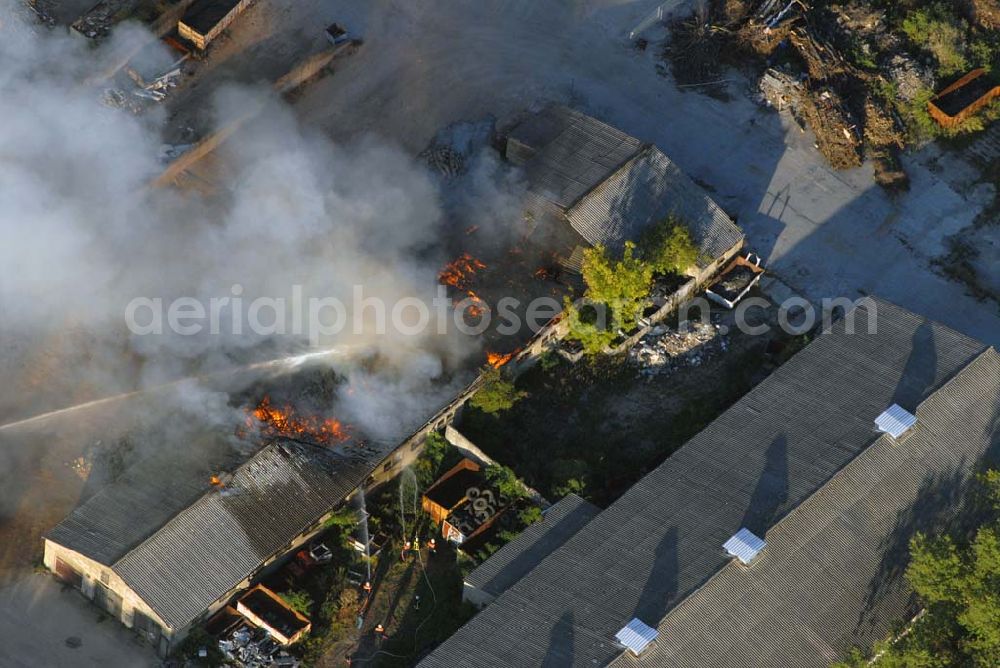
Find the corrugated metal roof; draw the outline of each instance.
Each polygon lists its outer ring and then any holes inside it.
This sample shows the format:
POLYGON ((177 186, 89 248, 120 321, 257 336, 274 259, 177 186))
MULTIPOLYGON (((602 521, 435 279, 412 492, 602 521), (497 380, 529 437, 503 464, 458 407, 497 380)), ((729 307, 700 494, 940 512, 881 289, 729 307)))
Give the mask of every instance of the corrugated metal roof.
POLYGON ((1000 449, 1000 356, 991 348, 917 408, 922 426, 902 447, 883 435, 767 533, 768 546, 750 570, 729 566, 722 569, 707 584, 671 611, 660 624, 660 641, 638 662, 624 654, 611 665, 624 667, 697 668, 704 666, 793 666, 825 668, 855 645, 868 647, 889 632, 893 624, 915 612, 912 595, 903 575, 907 560, 909 538, 917 531, 938 533, 954 518, 977 463, 985 456, 995 461, 1000 449))
POLYGON ((466 583, 493 596, 497 596, 514 584, 600 512, 599 508, 574 494, 569 494, 545 511, 543 519, 527 528, 464 578, 466 583))
POLYGON ((602 244, 619 253, 627 240, 637 240, 645 229, 674 213, 687 224, 706 262, 714 260, 741 240, 744 235, 702 187, 692 181, 660 150, 580 112, 561 106, 551 106, 517 126, 509 135, 511 139, 534 150, 534 155, 525 166, 533 193, 526 204, 531 209, 540 209, 534 200, 539 197, 561 209, 575 231, 591 245, 602 244))
POLYGON ((650 627, 637 618, 633 618, 630 622, 617 633, 615 637, 622 645, 634 654, 638 656, 652 643, 656 640, 658 633, 656 629, 650 627))
POLYGON ((627 240, 638 240, 644 230, 672 214, 678 216, 690 229, 692 237, 706 259, 712 261, 743 239, 743 234, 724 211, 714 202, 705 189, 695 183, 655 146, 646 148, 579 201, 566 214, 573 228, 592 245, 601 244, 614 251, 620 251, 627 240))
POLYGON ((638 152, 643 147, 639 140, 594 118, 563 106, 553 105, 529 118, 510 133, 517 141, 536 150, 534 157, 530 159, 525 168, 532 189, 563 209, 568 209, 638 152))
POLYGON ((894 438, 898 438, 916 424, 917 420, 915 416, 896 404, 894 404, 874 420, 879 430, 890 435, 894 438))
POLYGON ((370 450, 353 447, 332 449, 282 440, 264 448, 234 472, 232 479, 223 489, 210 492, 172 518, 157 531, 114 564, 112 569, 173 628, 180 628, 202 613, 208 606, 247 578, 269 557, 282 550, 287 543, 339 503, 366 478, 378 458, 370 450))
POLYGON ((723 544, 723 548, 732 556, 736 557, 742 563, 746 565, 750 564, 766 546, 766 542, 745 528, 742 528, 723 544))
POLYGON ((210 488, 210 476, 233 467, 235 454, 224 439, 208 434, 200 438, 187 439, 167 444, 147 444, 153 452, 125 470, 119 478, 96 493, 47 533, 45 537, 105 565, 110 565, 152 534, 173 516, 192 503, 210 488))
POLYGON ((470 621, 420 664, 426 668, 468 668, 605 665, 617 659, 625 665, 756 666, 814 665, 833 661, 844 644, 878 635, 905 610, 898 584, 910 519, 953 509, 955 494, 934 495, 935 483, 964 478, 984 450, 996 444, 998 416, 997 354, 976 341, 885 302, 877 301, 877 333, 868 334, 864 321, 872 306, 855 308, 855 334, 846 334, 843 320, 783 365, 470 621), (657 624, 695 591, 700 602, 683 627, 683 642, 672 625, 660 626, 660 639, 640 660, 623 655, 613 636, 633 616, 657 624), (917 412, 922 424, 942 424, 941 428, 916 431, 904 448, 887 449, 872 429, 871 416, 896 401, 918 406, 953 376, 945 392, 917 412), (768 548, 750 569, 735 567, 719 546, 742 526, 767 539, 768 548), (800 541, 767 589, 751 584, 786 552, 784 541, 800 541), (918 483, 899 486, 885 484, 895 474, 918 483), (892 457, 918 457, 925 458, 893 466, 892 457), (732 609, 725 602, 740 596, 751 597, 732 609), (847 467, 863 451, 865 466, 847 467), (712 576, 725 569, 724 588, 712 576), (791 598, 797 603, 786 611, 780 605, 791 598), (975 360, 968 373, 955 375, 975 360), (865 573, 861 565, 879 564, 865 573))

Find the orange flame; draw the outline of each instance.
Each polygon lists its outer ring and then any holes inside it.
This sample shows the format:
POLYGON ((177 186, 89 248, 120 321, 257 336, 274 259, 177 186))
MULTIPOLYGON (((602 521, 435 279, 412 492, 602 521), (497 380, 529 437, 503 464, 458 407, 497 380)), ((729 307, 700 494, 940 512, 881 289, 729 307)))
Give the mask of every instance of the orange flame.
MULTIPOLYGON (((474 274, 479 270, 486 268, 486 264, 468 253, 464 253, 455 260, 445 266, 439 273, 438 279, 442 284, 450 286, 458 290, 465 292, 467 296, 475 302, 482 303, 482 299, 469 287, 473 279, 474 274)), ((479 305, 473 304, 468 307, 469 314, 477 317, 483 313, 483 308, 479 305)))
POLYGON ((265 396, 247 418, 247 426, 252 428, 255 420, 264 436, 283 436, 295 438, 301 438, 324 445, 330 445, 347 440, 350 436, 349 431, 339 420, 312 415, 306 416, 298 416, 290 405, 278 407, 272 405, 269 397, 265 396))
POLYGON ((506 364, 520 352, 520 348, 505 354, 487 351, 487 363, 494 368, 500 368, 506 364))
POLYGON ((221 486, 222 484, 221 479, 216 475, 212 475, 210 478, 210 483, 215 486, 221 486))
POLYGON ((471 277, 480 269, 484 269, 487 266, 482 262, 468 253, 464 253, 453 261, 447 264, 441 271, 438 278, 441 283, 454 287, 461 290, 466 290, 471 281, 471 277))

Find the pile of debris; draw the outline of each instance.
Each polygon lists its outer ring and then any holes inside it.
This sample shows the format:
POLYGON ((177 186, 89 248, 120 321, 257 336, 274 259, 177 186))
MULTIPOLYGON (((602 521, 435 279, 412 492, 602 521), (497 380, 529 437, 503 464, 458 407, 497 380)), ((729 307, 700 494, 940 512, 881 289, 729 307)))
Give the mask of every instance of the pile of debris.
POLYGON ((106 89, 102 97, 102 102, 107 106, 126 110, 136 114, 142 113, 147 106, 161 102, 167 98, 171 90, 179 85, 183 72, 182 66, 190 56, 186 54, 162 70, 163 64, 158 68, 144 68, 139 65, 130 64, 125 66, 115 79, 116 87, 106 89), (149 69, 160 73, 150 74, 149 69))
POLYGON ((418 157, 422 159, 435 171, 445 177, 455 177, 465 172, 465 159, 463 155, 449 146, 435 146, 420 153, 418 157))
POLYGON ((146 83, 135 71, 130 68, 126 68, 126 71, 129 75, 137 84, 137 89, 132 92, 137 96, 159 102, 166 98, 169 90, 177 86, 181 75, 181 70, 179 66, 171 69, 163 74, 156 77, 150 82, 146 83))
POLYGON ((988 29, 995 29, 1000 28, 1000 1, 996 0, 969 0, 970 12, 973 22, 979 26, 988 29))
POLYGON ((688 322, 677 329, 672 329, 665 325, 659 325, 653 328, 628 351, 628 360, 639 369, 639 375, 651 376, 669 373, 680 368, 696 367, 726 351, 729 345, 728 337, 721 333, 719 325, 705 322, 688 322))
POLYGON ((141 100, 137 97, 129 94, 118 88, 108 88, 104 90, 101 100, 104 105, 112 108, 124 110, 134 114, 140 114, 144 110, 145 106, 141 100))
POLYGON ((35 14, 41 23, 50 28, 54 27, 57 22, 53 15, 56 4, 54 0, 28 0, 27 5, 35 14))
POLYGON ((929 67, 920 65, 916 60, 903 54, 896 54, 889 61, 886 68, 886 74, 894 86, 896 95, 904 101, 913 101, 923 89, 933 89, 936 85, 934 74, 929 67))
POLYGON ((672 23, 671 45, 664 50, 676 80, 717 75, 726 62, 738 67, 754 61, 765 66, 758 83, 758 102, 790 113, 801 127, 813 130, 817 148, 837 170, 858 167, 867 156, 876 162, 876 180, 889 190, 908 188, 908 181, 897 156, 905 144, 906 129, 894 106, 893 96, 872 91, 889 91, 891 81, 900 89, 899 97, 907 101, 928 87, 926 72, 906 55, 890 56, 903 50, 903 39, 890 32, 885 10, 857 0, 841 3, 808 3, 801 0, 763 0, 751 1, 715 0, 704 5, 709 9, 689 19, 672 23))
POLYGON ((262 629, 251 628, 247 624, 242 624, 218 641, 218 646, 228 664, 244 668, 298 668, 300 662, 283 649, 262 629))
POLYGON ((814 132, 817 147, 835 169, 848 169, 861 166, 861 139, 858 132, 858 123, 840 95, 832 88, 825 87, 820 90, 809 90, 807 94, 800 96, 798 110, 805 121, 814 132))

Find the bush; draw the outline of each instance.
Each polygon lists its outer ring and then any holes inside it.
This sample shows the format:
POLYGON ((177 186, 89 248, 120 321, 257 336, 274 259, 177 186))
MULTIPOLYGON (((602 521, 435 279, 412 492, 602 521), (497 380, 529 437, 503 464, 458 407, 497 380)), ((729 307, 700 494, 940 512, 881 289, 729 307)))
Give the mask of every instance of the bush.
POLYGON ((484 472, 486 478, 497 491, 501 498, 508 502, 516 501, 527 497, 527 493, 514 472, 508 467, 494 463, 487 466, 484 472))
POLYGON ((567 296, 564 302, 564 312, 568 327, 567 338, 578 341, 587 355, 595 355, 605 350, 613 342, 617 335, 611 327, 610 319, 604 314, 599 313, 598 309, 592 306, 586 306, 580 310, 567 296))
POLYGON ((470 404, 484 413, 493 414, 508 410, 514 406, 519 400, 527 396, 526 392, 517 390, 514 383, 504 378, 500 370, 492 367, 486 367, 483 371, 484 383, 470 400, 470 404))
POLYGON ((449 451, 449 445, 445 438, 438 432, 431 432, 425 439, 423 452, 414 465, 414 473, 421 488, 426 489, 436 480, 440 473, 449 451))
POLYGON ((899 107, 900 114, 903 118, 912 141, 919 143, 944 135, 944 129, 930 116, 927 106, 930 99, 934 96, 934 92, 928 88, 923 88, 907 103, 901 103, 899 107))
POLYGON ((348 531, 358 524, 359 519, 357 510, 348 505, 341 508, 332 515, 322 524, 325 529, 337 528, 348 531))
POLYGON ((938 62, 938 75, 945 77, 953 76, 968 69, 965 37, 967 29, 966 23, 955 16, 946 4, 938 2, 911 12, 904 18, 901 28, 913 44, 930 52, 938 62))
POLYGON ((308 617, 311 613, 313 602, 309 593, 303 590, 290 590, 279 595, 286 604, 294 610, 308 617))

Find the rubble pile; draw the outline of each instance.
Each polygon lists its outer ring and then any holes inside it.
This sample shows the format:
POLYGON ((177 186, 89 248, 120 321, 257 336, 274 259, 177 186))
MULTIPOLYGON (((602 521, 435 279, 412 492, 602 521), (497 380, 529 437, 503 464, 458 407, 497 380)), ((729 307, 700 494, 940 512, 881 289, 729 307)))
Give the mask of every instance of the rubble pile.
POLYGON ((922 89, 933 88, 936 84, 933 73, 928 67, 919 65, 914 59, 902 54, 897 54, 890 59, 886 69, 888 77, 894 84, 896 93, 901 100, 910 101, 914 99, 922 89))
POLYGON ((28 0, 28 6, 43 24, 50 28, 55 26, 57 22, 53 15, 53 11, 56 5, 55 0, 28 0))
POLYGON ((243 623, 233 631, 218 641, 219 649, 229 664, 244 668, 297 668, 300 664, 298 660, 291 656, 272 640, 268 634, 263 629, 252 629, 243 623))
MULTIPOLYGON (((181 74, 179 67, 157 77, 147 84, 136 81, 135 87, 125 91, 120 87, 106 89, 102 96, 102 103, 113 108, 123 109, 135 114, 139 114, 150 104, 156 104, 167 98, 169 90, 178 85, 181 74)), ((124 86, 128 87, 127 79, 124 86)))
POLYGON ((647 376, 665 374, 681 368, 699 366, 706 361, 727 350, 729 345, 728 337, 720 333, 720 325, 704 322, 689 322, 679 329, 672 329, 664 325, 657 325, 628 351, 629 362, 638 368, 640 375, 647 376))
POLYGON ((906 145, 907 130, 895 104, 915 99, 935 83, 928 70, 907 54, 908 40, 892 31, 885 8, 862 1, 811 3, 800 0, 759 0, 752 2, 717 0, 708 4, 710 12, 671 23, 671 44, 663 51, 678 82, 693 72, 703 77, 726 66, 741 67, 755 61, 764 68, 757 85, 758 103, 789 112, 804 130, 807 126, 816 137, 816 147, 836 170, 858 167, 866 157, 874 159, 876 181, 891 191, 906 189, 909 183, 897 156, 906 145), (709 61, 699 66, 691 61, 709 61))
POLYGON ((465 160, 463 155, 459 152, 448 146, 436 146, 422 152, 419 157, 425 161, 433 170, 446 177, 453 177, 462 174, 465 170, 465 160))
POLYGON ((815 134, 817 147, 835 169, 847 169, 860 166, 862 162, 861 155, 861 142, 857 132, 858 124, 841 96, 831 88, 825 88, 800 97, 799 111, 815 134))

